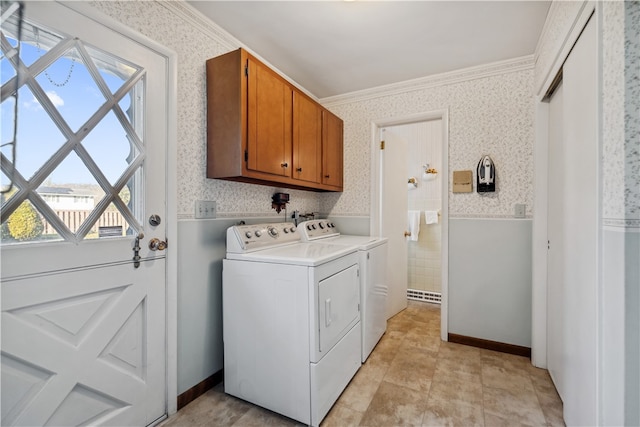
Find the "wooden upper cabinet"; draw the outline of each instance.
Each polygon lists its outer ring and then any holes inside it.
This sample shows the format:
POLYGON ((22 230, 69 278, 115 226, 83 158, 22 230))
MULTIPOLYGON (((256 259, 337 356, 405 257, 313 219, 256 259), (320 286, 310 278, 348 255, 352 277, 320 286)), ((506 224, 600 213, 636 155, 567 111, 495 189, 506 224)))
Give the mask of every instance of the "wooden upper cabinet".
POLYGON ((276 175, 291 176, 292 130, 292 88, 280 77, 271 70, 256 60, 248 58, 247 76, 248 102, 247 117, 248 121, 247 160, 247 169, 276 175))
POLYGON ((285 187, 321 191, 342 191, 342 121, 322 108, 318 103, 303 93, 243 49, 239 49, 206 61, 207 82, 207 177, 285 187), (324 118, 329 113, 331 118, 328 124, 324 118), (328 164, 339 160, 339 165, 328 164))
POLYGON ((297 91, 293 91, 293 166, 292 177, 295 179, 317 183, 321 183, 322 153, 322 110, 320 106, 305 95, 297 91))
POLYGON ((342 191, 343 187, 343 121, 339 118, 327 110, 322 110, 323 117, 322 166, 322 184, 329 186, 336 187, 336 191, 342 191))

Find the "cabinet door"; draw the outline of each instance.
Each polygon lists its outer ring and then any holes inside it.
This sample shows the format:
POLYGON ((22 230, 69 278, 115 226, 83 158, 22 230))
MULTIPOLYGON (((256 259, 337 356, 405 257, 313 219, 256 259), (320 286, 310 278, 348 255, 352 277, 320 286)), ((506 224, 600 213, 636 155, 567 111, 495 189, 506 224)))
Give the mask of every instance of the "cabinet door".
POLYGON ((247 89, 248 103, 247 116, 248 120, 247 155, 247 169, 255 171, 284 176, 291 176, 292 95, 292 89, 285 81, 272 71, 263 65, 249 57, 247 71, 248 85, 247 89))
POLYGON ((342 189, 343 185, 343 121, 339 118, 327 110, 323 110, 323 127, 322 184, 334 186, 342 189))
POLYGON ((316 183, 320 183, 320 179, 322 164, 322 111, 319 105, 300 93, 294 91, 293 98, 293 167, 292 178, 316 183))

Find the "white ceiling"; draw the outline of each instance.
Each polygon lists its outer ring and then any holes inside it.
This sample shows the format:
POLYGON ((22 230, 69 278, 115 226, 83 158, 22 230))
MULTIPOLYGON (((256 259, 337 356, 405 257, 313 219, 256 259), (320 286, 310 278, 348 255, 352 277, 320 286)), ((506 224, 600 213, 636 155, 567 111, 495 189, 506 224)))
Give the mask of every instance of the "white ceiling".
POLYGON ((318 98, 323 98, 459 69, 533 54, 550 5, 549 1, 477 1, 187 1, 193 6, 248 47, 318 98))

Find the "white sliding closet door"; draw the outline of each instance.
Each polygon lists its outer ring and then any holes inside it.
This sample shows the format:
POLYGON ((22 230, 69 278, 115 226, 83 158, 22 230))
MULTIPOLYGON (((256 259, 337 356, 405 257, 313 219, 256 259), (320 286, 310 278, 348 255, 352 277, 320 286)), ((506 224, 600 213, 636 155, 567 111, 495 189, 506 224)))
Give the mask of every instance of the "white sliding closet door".
POLYGON ((560 98, 551 100, 551 122, 549 156, 549 268, 548 357, 549 369, 563 400, 564 406, 564 419, 567 425, 598 425, 597 402, 597 349, 598 339, 597 298, 599 213, 598 208, 599 193, 598 186, 599 163, 598 148, 598 85, 596 28, 595 19, 590 19, 563 66, 563 79, 560 98), (561 135, 560 147, 553 143, 561 135))

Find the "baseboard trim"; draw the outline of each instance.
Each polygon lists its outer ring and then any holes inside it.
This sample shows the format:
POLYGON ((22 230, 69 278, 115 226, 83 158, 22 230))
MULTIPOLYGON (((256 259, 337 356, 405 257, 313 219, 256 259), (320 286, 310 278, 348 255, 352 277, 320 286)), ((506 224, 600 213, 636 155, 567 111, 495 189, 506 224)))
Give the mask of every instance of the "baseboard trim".
POLYGON ((177 398, 177 410, 179 410, 197 398, 216 385, 222 382, 224 378, 223 371, 224 370, 220 370, 204 380, 187 390, 181 394, 177 398))
POLYGON ((448 338, 449 342, 461 344, 495 351, 531 358, 531 348, 510 344, 488 340, 449 333, 448 338))

